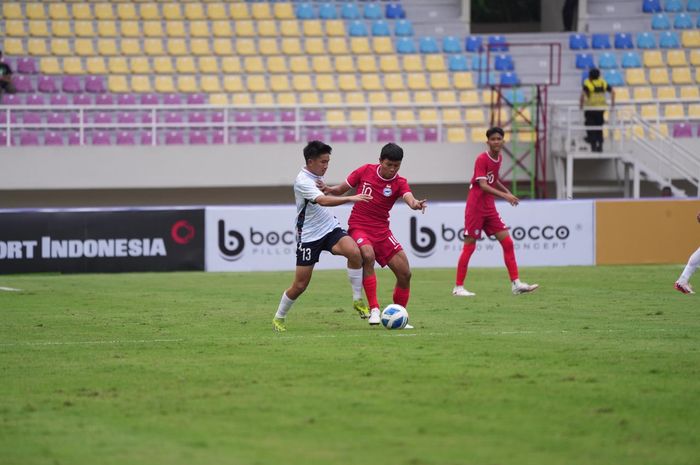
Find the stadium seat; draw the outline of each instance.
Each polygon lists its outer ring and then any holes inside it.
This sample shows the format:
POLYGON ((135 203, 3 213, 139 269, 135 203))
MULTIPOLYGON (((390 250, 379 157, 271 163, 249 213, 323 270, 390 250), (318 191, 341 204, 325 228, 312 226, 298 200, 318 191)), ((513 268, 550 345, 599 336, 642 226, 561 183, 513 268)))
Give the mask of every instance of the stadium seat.
POLYGON ((612 69, 617 68, 616 56, 613 53, 605 52, 599 56, 598 67, 601 69, 612 69))
POLYGON ((680 40, 678 34, 674 31, 665 31, 660 34, 659 39, 659 48, 680 48, 680 40))
MULTIPOLYGON (((685 99, 691 100, 692 99, 700 101, 700 89, 696 86, 689 85, 691 86, 682 86, 680 89, 680 98, 685 99)), ((691 114, 689 107, 689 116, 696 119, 700 119, 700 114, 691 114)))
POLYGON ((636 37, 636 47, 642 49, 654 49, 657 47, 655 38, 653 34, 649 32, 639 32, 636 37))
POLYGON ((644 66, 649 68, 665 66, 661 52, 657 50, 651 51, 645 51, 643 56, 644 66))
POLYGON ((633 96, 635 101, 648 101, 653 99, 653 92, 651 87, 638 87, 633 89, 633 96))
POLYGON ((674 123, 673 126, 672 133, 674 138, 688 138, 693 136, 692 130, 691 123, 681 122, 679 123, 674 123))
POLYGON ((330 20, 331 19, 337 19, 338 17, 336 6, 332 3, 322 3, 319 8, 319 13, 318 15, 320 19, 330 20))
POLYGON ((389 25, 386 21, 382 20, 377 20, 372 23, 371 31, 373 36, 377 37, 380 36, 391 36, 391 31, 389 25))
POLYGON ((643 0, 642 8, 643 12, 648 13, 654 13, 662 11, 660 0, 643 0))
POLYGON ((376 3, 371 2, 367 2, 364 6, 363 11, 363 18, 373 20, 379 19, 383 17, 383 12, 380 6, 376 3))
POLYGON ((672 67, 685 67, 689 65, 686 58, 686 54, 685 50, 669 50, 667 53, 667 64, 672 67))
POLYGON ((400 129, 400 142, 418 142, 420 141, 418 132, 416 128, 409 127, 405 127, 400 129))
POLYGON ((577 53, 576 56, 576 69, 587 69, 594 68, 595 66, 592 55, 585 53, 577 53))
POLYGON ((626 52, 622 55, 622 60, 621 64, 623 68, 638 68, 642 66, 641 59, 636 51, 632 51, 626 52))
POLYGON ((33 80, 30 76, 24 75, 18 75, 13 78, 13 83, 17 92, 22 93, 29 93, 35 91, 34 86, 33 80))
POLYGON ((444 36, 442 42, 442 49, 443 53, 451 53, 449 54, 457 53, 461 53, 462 51, 460 40, 454 36, 444 36))
POLYGON ((694 27, 692 19, 687 13, 680 13, 675 16, 673 24, 674 29, 691 29, 694 27))
POLYGON ((19 57, 16 63, 17 72, 23 74, 35 74, 38 72, 37 67, 36 59, 32 57, 19 57))
POLYGON ((361 15, 360 11, 358 7, 355 3, 350 2, 346 3, 342 3, 341 12, 340 16, 344 19, 349 20, 361 19, 361 15))
POLYGON ((685 67, 673 68, 671 76, 673 84, 680 85, 688 85, 693 84, 693 81, 690 68, 685 67))
POLYGON ((683 104, 674 103, 676 104, 669 104, 665 105, 664 110, 664 118, 668 120, 674 120, 685 119, 686 117, 684 110, 683 104))
POLYGON ((409 20, 401 19, 396 22, 394 26, 394 34, 399 37, 410 37, 414 35, 414 32, 412 24, 409 20))
POLYGON ((426 54, 436 53, 440 53, 439 47, 437 42, 434 37, 430 36, 424 36, 419 39, 419 52, 426 54))
MULTIPOLYGON (((479 36, 468 36, 465 40, 465 47, 466 51, 471 52, 479 52, 482 50, 483 38, 479 36)), ((576 41, 577 45, 580 44, 580 41, 576 41)), ((584 41, 586 37, 582 36, 584 41)), ((587 47, 582 47, 585 48, 587 47)))
POLYGON ((451 55, 448 60, 448 67, 450 71, 468 71, 470 68, 469 63, 464 55, 451 55))
POLYGON ((610 38, 609 34, 604 34, 598 33, 592 35, 591 44, 593 49, 610 49, 611 47, 610 38))
POLYGON ((497 52, 508 51, 508 47, 506 37, 499 35, 493 35, 488 37, 488 45, 491 52, 497 52))
POLYGON ((633 49, 634 47, 631 34, 625 33, 615 33, 614 40, 614 45, 616 49, 633 49))
POLYGON ((310 19, 315 19, 315 12, 313 7, 311 3, 298 3, 295 8, 295 14, 297 19, 301 19, 305 20, 310 19))
POLYGON ((104 76, 87 76, 85 79, 85 91, 89 93, 97 93, 97 94, 106 92, 106 84, 104 76))
POLYGON ((657 13, 653 15, 651 23, 651 28, 654 30, 669 30, 671 27, 671 23, 670 19, 666 13, 657 13))
MULTIPOLYGON (((53 77, 44 75, 43 75, 38 78, 37 89, 38 91, 44 93, 54 93, 58 92, 58 87, 53 77)), ((2 103, 7 103, 7 100, 4 100, 9 96, 5 95, 2 103)))
POLYGON ((624 86, 625 82, 621 74, 617 70, 613 69, 603 71, 605 81, 606 80, 610 86, 624 86))
POLYGON ((686 7, 686 11, 691 12, 700 12, 700 0, 688 0, 687 3, 686 7))
POLYGON ((647 80, 643 69, 627 69, 625 72, 625 82, 629 85, 635 86, 636 85, 647 85, 647 80))
POLYGON ((683 10, 684 8, 682 3, 681 0, 664 0, 664 11, 669 12, 679 12, 683 10))
POLYGON ((670 84, 669 74, 667 68, 654 68, 649 71, 649 82, 654 85, 666 85, 670 84))
POLYGON ((405 19, 406 15, 405 11, 400 3, 388 3, 385 7, 385 17, 388 19, 405 19))
POLYGON ((520 80, 516 72, 505 72, 500 74, 500 84, 504 86, 514 86, 520 84, 520 80))
MULTIPOLYGON (((514 71, 514 66, 513 59, 511 55, 503 54, 496 54, 495 59, 494 68, 498 71, 514 71)), ((591 64, 593 63, 592 56, 591 58, 591 64)), ((578 68, 578 62, 577 65, 578 68)))
POLYGON ((367 27, 364 21, 356 20, 349 23, 348 29, 348 34, 352 37, 364 37, 369 35, 367 27))
MULTIPOLYGON (((574 33, 569 36, 569 46, 571 50, 576 50, 589 49, 588 44, 587 37, 583 34, 574 33)), ((468 45, 467 47, 468 51, 469 49, 468 45)))
POLYGON ((399 54, 412 54, 417 52, 415 45, 412 39, 407 37, 402 37, 397 39, 396 44, 396 49, 399 54))

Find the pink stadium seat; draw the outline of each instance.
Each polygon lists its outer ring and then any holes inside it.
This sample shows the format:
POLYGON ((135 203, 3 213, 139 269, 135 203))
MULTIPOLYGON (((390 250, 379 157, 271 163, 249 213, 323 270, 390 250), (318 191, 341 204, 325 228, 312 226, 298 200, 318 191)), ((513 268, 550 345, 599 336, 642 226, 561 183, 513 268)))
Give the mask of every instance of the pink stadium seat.
POLYGON ((419 142, 419 136, 417 131, 415 128, 405 127, 407 128, 402 128, 400 134, 400 138, 401 142, 419 142))
POLYGON ((215 130, 212 136, 212 143, 215 144, 224 144, 225 142, 225 132, 222 130, 215 130))
POLYGON ((44 134, 44 145, 49 146, 59 146, 64 145, 64 140, 61 132, 51 131, 44 134))
POLYGON ((128 111, 125 111, 117 113, 117 123, 122 124, 136 124, 137 120, 137 113, 135 112, 128 111))
POLYGON ((112 124, 113 122, 112 118, 112 114, 108 112, 96 112, 98 113, 93 113, 91 119, 93 123, 100 124, 112 124))
POLYGON ((257 123, 258 122, 264 122, 262 123, 270 122, 274 122, 275 120, 275 115, 273 112, 269 111, 261 111, 256 114, 257 123))
POLYGON ((45 105, 46 103, 43 95, 39 94, 30 94, 26 96, 25 104, 28 105, 34 105, 38 106, 45 105))
POLYGON ((22 93, 29 93, 35 91, 32 78, 30 76, 20 75, 15 75, 12 81, 15 86, 16 91, 22 93))
POLYGON ((424 128, 424 132, 423 139, 426 142, 437 142, 438 138, 438 136, 437 129, 433 127, 426 127, 428 128, 424 128))
POLYGON ((173 123, 171 124, 179 123, 183 123, 184 121, 183 115, 182 112, 174 111, 170 111, 165 113, 164 118, 164 122, 167 123, 173 123))
POLYGON ((37 132, 24 131, 20 135, 19 145, 28 146, 39 145, 39 138, 37 132))
POLYGON ((377 141, 385 143, 389 142, 393 142, 396 140, 394 132, 392 128, 380 128, 377 133, 377 141))
POLYGON ((140 97, 140 103, 143 105, 157 105, 158 103, 158 96, 154 94, 142 94, 140 97))
POLYGON ((683 138, 692 137, 692 129, 690 123, 681 122, 683 123, 675 123, 673 126, 673 138, 683 138))
POLYGON ((135 95, 133 94, 126 93, 122 94, 118 94, 117 97, 117 104, 122 105, 136 105, 137 103, 137 99, 135 95))
POLYGON ((47 123, 50 124, 65 124, 66 122, 66 113, 64 112, 52 112, 47 115, 47 123))
POLYGON ((91 105, 93 104, 93 100, 90 95, 86 94, 75 94, 73 97, 73 104, 78 105, 91 105))
POLYGON ((201 94, 189 94, 187 97, 187 104, 192 105, 201 105, 206 103, 206 99, 205 95, 201 94))
POLYGON ((254 135, 252 131, 248 129, 240 129, 236 132, 235 137, 236 143, 242 144, 243 143, 251 143, 251 144, 255 142, 254 135))
POLYGON ((42 122, 42 116, 40 113, 36 112, 26 112, 22 114, 22 121, 24 124, 31 125, 40 125, 42 122))
POLYGON ((178 94, 166 94, 163 98, 163 104, 168 105, 181 105, 182 103, 182 99, 180 95, 178 94))
POLYGON ((58 88, 55 81, 53 77, 44 75, 38 77, 39 78, 37 87, 39 92, 48 93, 54 93, 58 92, 58 88))
POLYGON ((195 131, 190 131, 189 136, 189 144, 196 145, 206 145, 208 142, 207 132, 199 130, 193 130, 195 131))
POLYGON ((119 131, 116 136, 116 145, 135 145, 135 133, 132 131, 119 131))
POLYGON ((98 105, 114 105, 114 98, 113 94, 109 94, 105 93, 106 94, 100 94, 96 95, 95 100, 95 104, 98 105))
POLYGON ((68 97, 64 94, 54 94, 50 96, 50 104, 53 105, 68 105, 68 97))
POLYGON ((20 105, 21 103, 21 99, 19 95, 15 94, 4 94, 2 97, 2 104, 5 105, 20 105))
POLYGON ((184 145, 184 133, 180 130, 168 130, 165 135, 165 145, 184 145))
POLYGON ((283 130, 283 141, 286 143, 294 143, 298 142, 298 140, 296 136, 296 131, 293 129, 288 128, 283 130))
POLYGON ((248 112, 236 112, 234 115, 234 121, 239 123, 246 122, 252 122, 253 118, 252 113, 248 112))
POLYGON ((85 91, 92 93, 102 93, 106 92, 106 88, 105 81, 103 76, 87 76, 85 83, 85 91))
POLYGON ((273 129, 263 129, 260 135, 260 139, 259 139, 261 143, 276 143, 278 142, 278 138, 277 131, 273 129))
POLYGON ((344 128, 335 128, 330 131, 330 141, 333 142, 344 143, 349 142, 349 136, 347 130, 344 128))
POLYGON ((353 136, 353 141, 357 143, 360 142, 364 143, 368 141, 367 133, 365 129, 366 128, 357 128, 353 136))
POLYGON ((92 145, 103 146, 107 145, 111 145, 111 140, 110 133, 106 131, 96 131, 91 134, 91 141, 92 145))
POLYGON ((37 64, 35 59, 30 57, 20 57, 17 61, 17 72, 23 74, 37 74, 37 64))
POLYGON ((77 145, 81 145, 80 140, 80 135, 79 131, 70 131, 68 135, 68 145, 76 146, 77 145))
POLYGON ((296 115, 294 110, 283 110, 280 115, 280 121, 285 122, 295 122, 296 120, 296 115))
POLYGON ((195 112, 189 112, 187 116, 187 121, 190 123, 205 123, 206 121, 206 114, 203 112, 197 111, 193 111, 195 112))
POLYGON ((4 131, 0 131, 0 146, 6 146, 8 141, 6 132, 3 130, 4 131))
POLYGON ((62 85, 61 87, 63 92, 70 93, 79 93, 83 91, 82 86, 81 79, 77 76, 64 76, 62 81, 62 85))
POLYGON ((145 131, 140 134, 140 144, 143 145, 152 145, 153 141, 153 133, 150 131, 145 131))
POLYGON ((308 127, 306 134, 305 140, 308 141, 319 140, 323 141, 325 139, 325 135, 323 131, 319 129, 309 128, 308 127))
POLYGON ((223 123, 225 120, 225 113, 222 111, 214 111, 211 115, 211 122, 218 123, 223 123))

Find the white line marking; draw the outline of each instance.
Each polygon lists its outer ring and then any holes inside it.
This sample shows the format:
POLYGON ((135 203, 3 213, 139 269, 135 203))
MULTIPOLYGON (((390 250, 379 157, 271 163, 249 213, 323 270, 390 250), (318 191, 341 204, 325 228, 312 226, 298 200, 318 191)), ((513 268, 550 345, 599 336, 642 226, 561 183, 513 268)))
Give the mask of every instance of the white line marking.
POLYGON ((92 341, 38 341, 34 342, 28 341, 21 341, 4 343, 0 343, 0 346, 50 346, 73 345, 91 345, 114 344, 149 344, 173 342, 182 342, 186 339, 145 339, 141 340, 114 340, 92 341))
POLYGON ((16 292, 20 292, 22 290, 20 289, 8 287, 0 287, 0 291, 16 292))

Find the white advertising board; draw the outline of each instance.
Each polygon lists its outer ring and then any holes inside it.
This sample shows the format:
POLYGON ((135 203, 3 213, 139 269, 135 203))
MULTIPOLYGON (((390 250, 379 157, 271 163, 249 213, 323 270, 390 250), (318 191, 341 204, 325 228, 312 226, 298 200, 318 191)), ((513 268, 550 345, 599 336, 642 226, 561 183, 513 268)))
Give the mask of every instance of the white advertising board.
MULTIPOLYGON (((206 270, 213 271, 293 270, 295 265, 295 237, 294 230, 295 210, 294 206, 256 206, 252 207, 207 207, 206 212, 206 270)), ((497 205, 514 241, 519 266, 546 266, 591 265, 595 263, 594 205, 592 201, 527 201, 514 208, 501 201, 497 205)), ((463 243, 464 203, 430 203, 425 214, 411 210, 400 200, 393 209, 391 216, 391 229, 406 251, 412 267, 455 267, 463 243)), ((494 267, 503 266, 502 249, 495 239, 485 237, 478 242, 477 249, 470 262, 470 266, 494 267)), ((339 269, 345 266, 345 259, 324 253, 316 267, 320 269, 339 269)), ((346 226, 351 206, 333 208, 342 226, 346 226)))

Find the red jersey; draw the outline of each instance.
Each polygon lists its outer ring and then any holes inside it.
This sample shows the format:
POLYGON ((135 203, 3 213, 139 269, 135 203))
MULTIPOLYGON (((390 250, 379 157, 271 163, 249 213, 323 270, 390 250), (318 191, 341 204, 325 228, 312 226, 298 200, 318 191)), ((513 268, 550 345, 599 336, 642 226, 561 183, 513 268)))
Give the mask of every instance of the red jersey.
POLYGON ((486 179, 489 186, 498 189, 496 184, 499 180, 499 172, 502 160, 502 154, 499 153, 498 159, 494 161, 487 152, 483 152, 476 158, 473 176, 470 183, 470 189, 467 201, 467 209, 475 214, 480 213, 493 213, 496 211, 495 204, 495 200, 493 195, 482 190, 479 185, 479 179, 486 179))
POLYGON ((356 190, 356 194, 368 194, 372 196, 372 200, 365 202, 358 202, 354 204, 348 223, 349 227, 368 227, 374 229, 389 229, 389 212, 398 198, 410 193, 410 188, 405 178, 396 174, 392 179, 384 179, 379 174, 380 164, 366 164, 352 172, 346 179, 346 183, 356 190))

